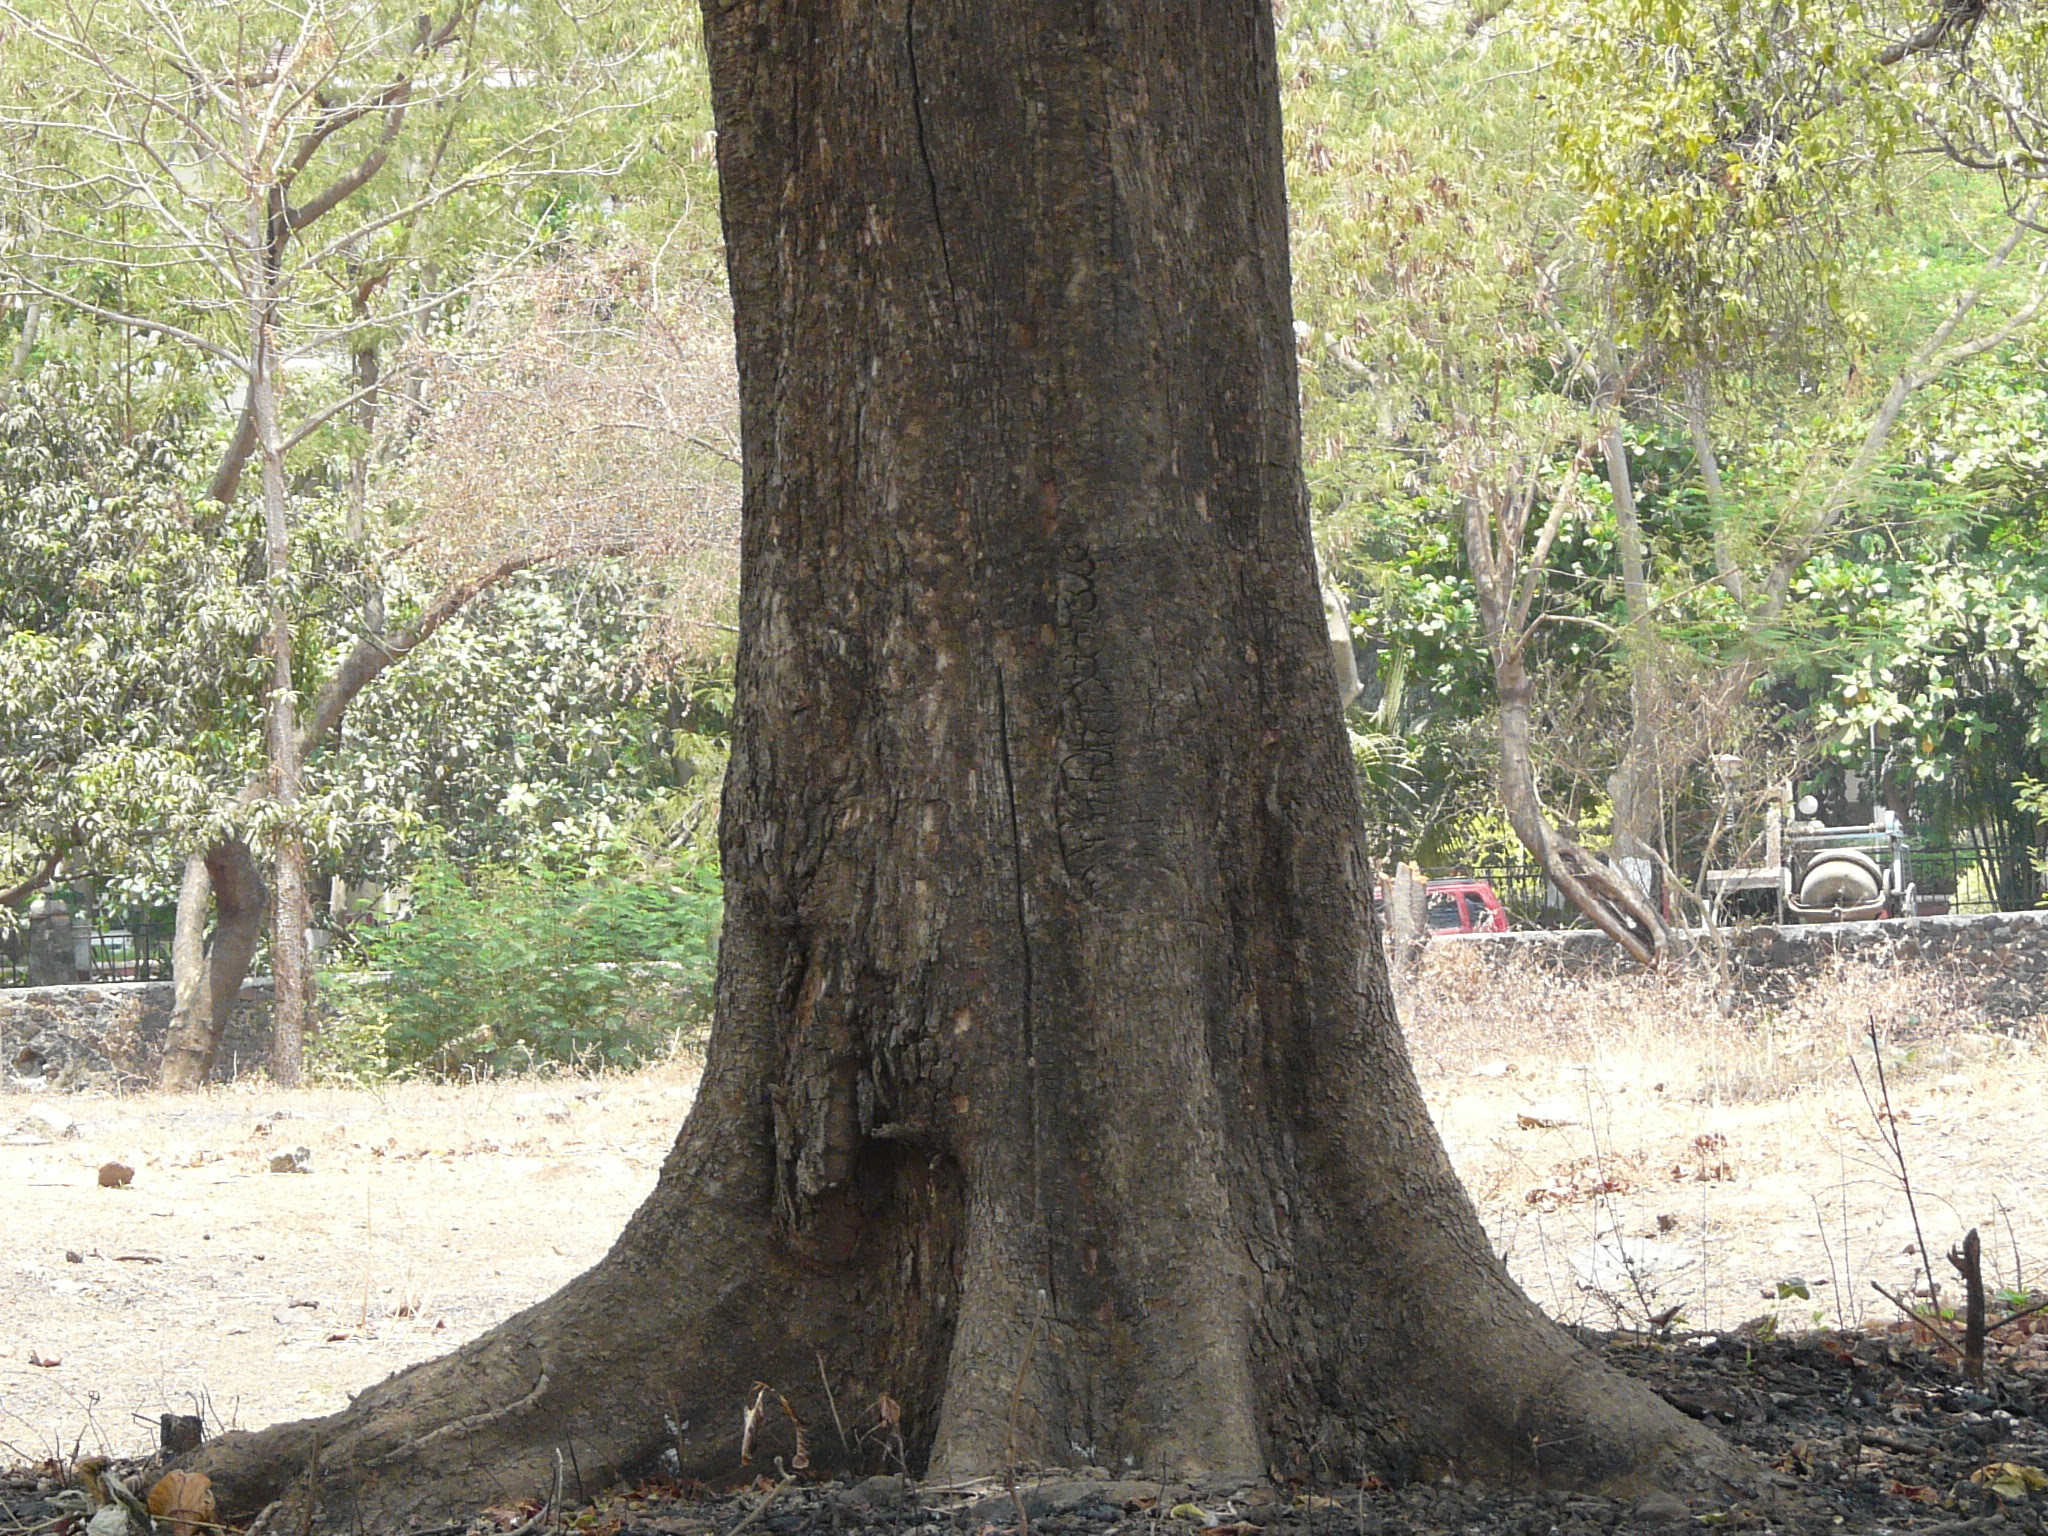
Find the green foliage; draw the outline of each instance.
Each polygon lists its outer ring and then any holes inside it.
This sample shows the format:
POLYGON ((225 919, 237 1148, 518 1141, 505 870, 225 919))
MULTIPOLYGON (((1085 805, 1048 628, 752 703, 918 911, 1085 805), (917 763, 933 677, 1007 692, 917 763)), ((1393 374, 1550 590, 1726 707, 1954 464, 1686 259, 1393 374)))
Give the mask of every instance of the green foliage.
MULTIPOLYGON (((659 601, 660 582, 622 562, 592 562, 576 568, 527 573, 478 601, 411 659, 357 699, 339 743, 308 765, 309 814, 326 860, 359 879, 404 880, 416 860, 431 852, 466 867, 517 863, 591 873, 611 868, 623 829, 665 807, 675 821, 672 843, 686 844, 708 829, 724 769, 724 738, 730 711, 729 662, 721 658, 655 665, 642 652, 649 607, 659 601)), ((350 640, 337 624, 332 644, 350 640)))
POLYGON ((529 1071, 543 1065, 579 1068, 628 1067, 659 1056, 703 1029, 710 1007, 720 900, 715 871, 704 865, 674 864, 664 877, 639 880, 576 877, 534 868, 492 868, 467 875, 448 861, 423 864, 412 882, 412 913, 378 933, 366 947, 370 964, 390 971, 388 984, 360 988, 339 1029, 335 1060, 365 1071, 381 1047, 383 1071, 439 1073, 529 1071))
MULTIPOLYGON (((56 852, 133 900, 167 900, 185 852, 217 825, 254 831, 254 812, 232 802, 261 763, 262 597, 253 507, 221 508, 195 491, 205 439, 172 410, 123 442, 121 394, 53 363, 0 396, 0 889, 15 883, 56 852)), ((707 829, 723 773, 730 662, 715 653, 688 660, 648 655, 648 628, 663 602, 663 577, 618 560, 524 573, 483 596, 354 702, 344 728, 306 765, 306 832, 320 864, 357 880, 402 881, 419 858, 436 852, 466 865, 521 861, 586 871, 609 867, 622 828, 665 814, 669 847, 685 846, 707 829)), ((361 561, 335 497, 299 496, 298 675, 326 677, 358 639, 361 561)), ((391 620, 406 623, 431 594, 431 575, 394 559, 378 573, 391 620)))
POLYGON ((1885 192, 1878 174, 1889 165, 1911 120, 1871 61, 1882 47, 1874 8, 1856 0, 1543 0, 1535 29, 1560 163, 1581 195, 1576 222, 1615 278, 1627 331, 1701 359, 1742 352, 1766 334, 1782 342, 1812 327, 1832 331, 1839 321, 1846 229, 1885 192))
POLYGON ((0 886, 9 885, 53 853, 125 876, 130 896, 161 894, 162 885, 132 878, 151 865, 175 865, 166 841, 189 835, 254 764, 255 740, 240 728, 255 712, 262 667, 251 659, 261 630, 260 591, 246 580, 254 519, 198 500, 188 490, 197 435, 172 414, 124 440, 119 399, 66 368, 53 366, 0 394, 0 818, 0 886))

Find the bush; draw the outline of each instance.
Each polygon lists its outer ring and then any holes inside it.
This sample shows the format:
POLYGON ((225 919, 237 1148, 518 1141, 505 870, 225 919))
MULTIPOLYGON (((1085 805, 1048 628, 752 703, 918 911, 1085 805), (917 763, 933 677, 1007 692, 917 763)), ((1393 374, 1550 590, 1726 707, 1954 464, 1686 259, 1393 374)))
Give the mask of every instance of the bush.
POLYGON ((628 1067, 665 1054, 679 1041, 700 1033, 709 1019, 721 901, 715 871, 688 865, 642 880, 584 878, 528 869, 494 869, 469 874, 438 860, 421 868, 412 881, 412 914, 373 936, 365 947, 370 965, 390 972, 386 985, 335 992, 338 1016, 328 1034, 334 1041, 336 1075, 361 1076, 380 1042, 386 1072, 526 1071, 547 1063, 583 1068, 628 1067))

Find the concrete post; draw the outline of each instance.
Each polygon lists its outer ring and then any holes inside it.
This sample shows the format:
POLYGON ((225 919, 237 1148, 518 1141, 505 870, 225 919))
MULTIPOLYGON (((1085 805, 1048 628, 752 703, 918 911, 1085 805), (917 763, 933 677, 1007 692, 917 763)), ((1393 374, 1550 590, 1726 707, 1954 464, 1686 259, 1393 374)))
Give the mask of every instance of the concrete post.
POLYGON ((63 901, 52 898, 38 898, 30 907, 28 915, 29 931, 27 972, 29 986, 70 985, 78 981, 72 921, 68 907, 63 901))

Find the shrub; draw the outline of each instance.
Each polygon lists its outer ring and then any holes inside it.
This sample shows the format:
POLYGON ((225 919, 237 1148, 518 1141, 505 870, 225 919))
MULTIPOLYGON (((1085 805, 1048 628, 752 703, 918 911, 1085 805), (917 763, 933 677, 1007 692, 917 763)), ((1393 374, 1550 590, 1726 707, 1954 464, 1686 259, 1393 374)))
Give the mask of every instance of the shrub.
POLYGON ((419 869, 412 882, 412 914, 371 937, 365 952, 371 966, 390 972, 387 984, 336 997, 337 1072, 360 1076, 341 1056, 363 1061, 366 1031, 380 1041, 387 1072, 524 1071, 547 1063, 584 1068, 629 1067, 666 1053, 679 1039, 700 1033, 709 1018, 721 902, 715 871, 687 864, 638 880, 578 877, 522 867, 469 872, 437 860, 419 869))

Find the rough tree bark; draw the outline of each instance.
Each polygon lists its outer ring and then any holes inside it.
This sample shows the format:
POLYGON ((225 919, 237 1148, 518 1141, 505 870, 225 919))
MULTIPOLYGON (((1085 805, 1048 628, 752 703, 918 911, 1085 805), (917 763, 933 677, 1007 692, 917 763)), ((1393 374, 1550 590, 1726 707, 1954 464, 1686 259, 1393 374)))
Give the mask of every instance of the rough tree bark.
MULTIPOLYGON (((756 1380, 823 1425, 822 1371, 849 1421, 886 1392, 899 1406, 909 1465, 941 1478, 994 1471, 1012 1456, 1228 1475, 1451 1469, 1628 1488, 1732 1466, 1716 1437, 1597 1363, 1533 1308, 1500 1264, 1434 1133, 1402 1046, 1372 918, 1372 885, 1313 572, 1299 451, 1274 40, 1265 0, 1184 5, 975 0, 855 7, 739 1, 706 7, 741 385, 746 480, 737 723, 721 833, 727 901, 713 1038, 700 1094, 652 1194, 599 1266, 457 1353, 387 1379, 337 1416, 217 1440, 198 1461, 234 1509, 314 1482, 320 1520, 382 1529, 551 1481, 558 1447, 588 1484, 675 1450, 684 1475, 732 1474, 756 1380)), ((835 1435, 816 1434, 814 1463, 843 1458, 835 1435)))

